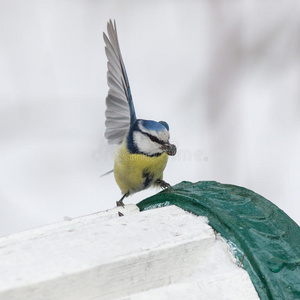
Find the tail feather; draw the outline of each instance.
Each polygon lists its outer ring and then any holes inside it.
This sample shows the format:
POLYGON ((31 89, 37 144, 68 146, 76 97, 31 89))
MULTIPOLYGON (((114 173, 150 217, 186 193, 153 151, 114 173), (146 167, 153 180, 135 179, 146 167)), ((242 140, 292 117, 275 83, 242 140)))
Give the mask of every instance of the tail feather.
POLYGON ((102 177, 114 172, 114 170, 111 170, 107 172, 99 176, 102 177))

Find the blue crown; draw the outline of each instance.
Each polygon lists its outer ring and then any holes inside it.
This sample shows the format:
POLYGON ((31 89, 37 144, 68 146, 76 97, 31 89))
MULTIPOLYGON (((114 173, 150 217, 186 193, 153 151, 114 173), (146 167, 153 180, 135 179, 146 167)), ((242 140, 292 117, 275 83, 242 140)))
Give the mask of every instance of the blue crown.
POLYGON ((158 132, 163 131, 167 129, 169 132, 169 127, 167 123, 163 121, 158 122, 151 120, 140 120, 142 126, 149 130, 153 130, 158 132))

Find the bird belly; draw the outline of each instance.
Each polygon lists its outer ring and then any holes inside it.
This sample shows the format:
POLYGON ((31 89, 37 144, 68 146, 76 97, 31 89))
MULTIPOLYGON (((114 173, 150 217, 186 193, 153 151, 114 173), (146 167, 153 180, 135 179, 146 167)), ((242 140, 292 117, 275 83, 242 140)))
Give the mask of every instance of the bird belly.
POLYGON ((164 170, 166 166, 168 158, 168 154, 164 153, 159 156, 154 156, 150 157, 142 154, 132 154, 128 151, 125 143, 123 143, 118 149, 115 156, 114 173, 115 179, 123 194, 127 193, 132 194, 136 192, 140 191, 149 187, 158 179, 162 179, 164 170))

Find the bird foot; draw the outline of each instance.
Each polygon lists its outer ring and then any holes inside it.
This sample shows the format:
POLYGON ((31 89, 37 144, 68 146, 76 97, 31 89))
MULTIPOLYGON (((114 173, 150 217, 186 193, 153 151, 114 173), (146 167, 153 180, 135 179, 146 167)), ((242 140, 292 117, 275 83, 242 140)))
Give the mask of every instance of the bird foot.
POLYGON ((159 179, 155 181, 155 185, 156 184, 163 189, 167 189, 167 188, 171 187, 171 185, 163 180, 161 179, 159 179))
POLYGON ((117 207, 121 207, 119 206, 125 207, 124 202, 123 204, 123 199, 122 199, 118 201, 116 201, 116 202, 117 207))
POLYGON ((123 200, 124 198, 129 196, 129 192, 128 192, 126 193, 125 193, 119 201, 116 201, 116 203, 117 207, 121 207, 119 206, 125 207, 124 202, 123 204, 123 200))

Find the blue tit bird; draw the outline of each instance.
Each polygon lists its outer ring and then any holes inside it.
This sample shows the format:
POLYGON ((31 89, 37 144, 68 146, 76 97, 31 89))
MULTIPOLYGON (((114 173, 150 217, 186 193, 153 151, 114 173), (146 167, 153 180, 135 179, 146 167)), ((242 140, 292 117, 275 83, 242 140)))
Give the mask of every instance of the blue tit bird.
POLYGON ((163 121, 158 122, 151 120, 137 119, 136 116, 130 87, 124 63, 122 57, 119 44, 116 26, 116 22, 110 20, 107 24, 107 30, 108 36, 103 32, 103 37, 106 45, 105 50, 108 61, 107 65, 108 69, 107 74, 107 78, 109 89, 106 101, 106 123, 105 136, 109 144, 120 144, 115 154, 113 171, 115 179, 123 195, 121 199, 117 202, 117 206, 124 206, 123 201, 125 197, 145 189, 151 186, 157 186, 164 189, 171 186, 163 180, 163 172, 166 166, 168 159, 168 155, 172 156, 176 154, 176 146, 169 142, 170 137, 168 124, 163 121))

